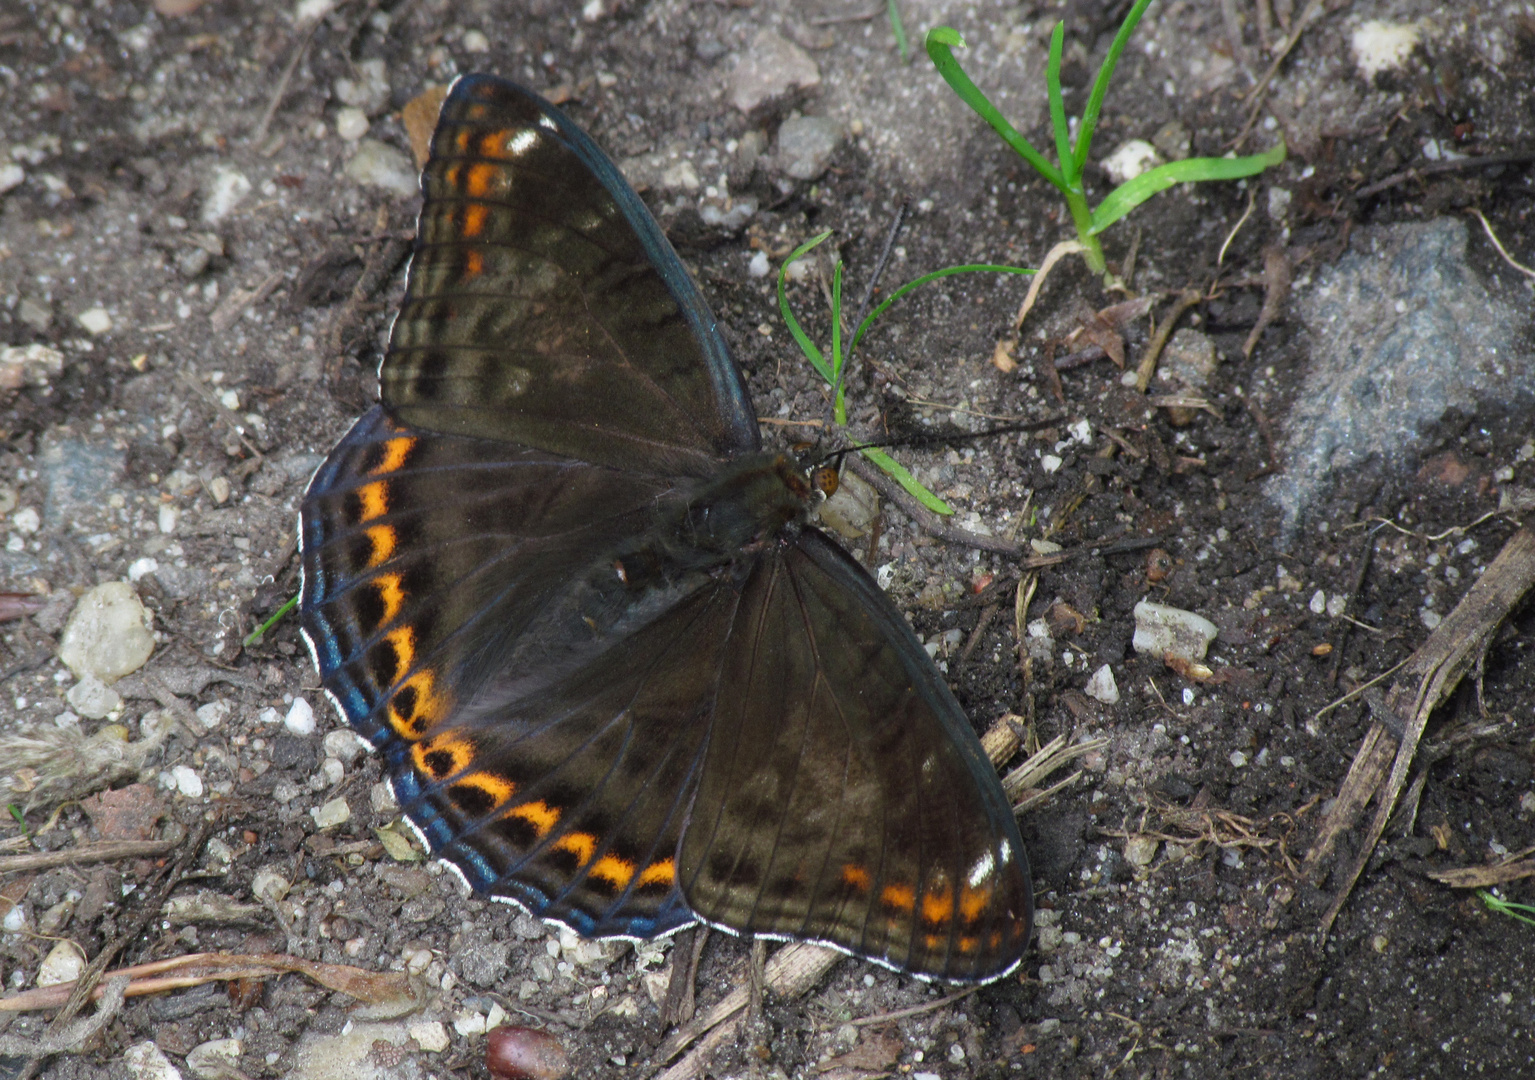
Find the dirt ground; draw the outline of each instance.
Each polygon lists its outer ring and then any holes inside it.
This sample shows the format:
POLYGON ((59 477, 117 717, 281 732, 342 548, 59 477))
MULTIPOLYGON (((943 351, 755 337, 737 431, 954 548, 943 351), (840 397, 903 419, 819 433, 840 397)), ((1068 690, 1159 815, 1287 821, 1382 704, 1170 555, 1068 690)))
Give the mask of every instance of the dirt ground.
MULTIPOLYGON (((1019 560, 931 538, 887 502, 876 539, 852 542, 930 641, 978 730, 1007 713, 1027 718, 1040 741, 1102 739, 1078 780, 1023 817, 1040 912, 1036 946, 1018 975, 912 1016, 878 1019, 950 992, 847 959, 804 998, 767 1001, 764 1028, 719 1048, 708 1075, 1016 1077, 1535 1076, 1535 931, 1426 876, 1535 845, 1535 610, 1516 611, 1465 685, 1434 715, 1417 814, 1392 824, 1329 934, 1317 928, 1343 881, 1299 866, 1373 718, 1360 699, 1318 710, 1409 657, 1516 530, 1499 495, 1535 485, 1532 414, 1505 386, 1418 433, 1408 449, 1349 470, 1288 534, 1265 483, 1285 466, 1286 416, 1306 392, 1315 337, 1293 304, 1366 228, 1455 217, 1469 223, 1469 265, 1525 322, 1509 329, 1529 364, 1531 290, 1465 211, 1478 207, 1514 258, 1534 262, 1535 5, 1330 0, 1263 93, 1246 138, 1247 101, 1301 0, 1157 0, 1127 52, 1107 99, 1094 158, 1135 137, 1208 155, 1256 152, 1285 137, 1290 159, 1254 182, 1169 189, 1103 235, 1110 261, 1162 320, 1180 289, 1201 293, 1180 324, 1215 345, 1204 410, 1152 408, 1106 357, 1054 372, 1098 311, 1126 299, 1067 258, 1044 287, 1008 373, 992 362, 1026 289, 1020 278, 953 276, 894 307, 870 339, 848 388, 858 431, 951 438, 892 451, 956 509, 961 527, 1074 549, 1154 536, 1158 546, 1041 568, 1029 607, 1014 623, 1019 560), (1132 650, 1133 606, 1144 597, 1204 614, 1220 628, 1201 681, 1132 650), (1401 65, 1363 77, 1351 36, 1372 19, 1418 27, 1401 65), (1285 253, 1294 291, 1247 356, 1270 249, 1285 253), (1500 167, 1407 170, 1453 154, 1525 154, 1500 167), (1053 417, 1046 431, 962 440, 988 423, 1053 417), (1109 705, 1083 692, 1106 663, 1121 697, 1109 705)), ((711 300, 767 421, 817 420, 825 398, 781 323, 771 282, 751 268, 828 228, 859 296, 900 204, 911 205, 882 288, 947 265, 985 261, 1035 266, 1070 227, 1055 194, 957 103, 919 52, 924 29, 947 23, 972 45, 959 58, 1039 148, 1050 145, 1042 76, 1049 29, 1065 18, 1067 108, 1076 114, 1126 3, 902 3, 917 57, 903 64, 877 2, 416 0, 287 5, 214 0, 185 15, 157 15, 146 0, 12 1, 0 9, 0 188, 0 316, 0 345, 55 348, 65 363, 0 397, 0 590, 45 596, 42 611, 0 625, 0 734, 56 728, 74 680, 53 653, 75 595, 130 576, 154 620, 156 651, 106 720, 152 746, 141 780, 114 799, 46 801, 3 829, 9 854, 212 826, 211 840, 147 931, 120 942, 175 854, 6 875, 0 968, 7 992, 34 986, 42 959, 69 938, 89 957, 118 940, 116 967, 200 951, 272 952, 411 975, 427 1007, 397 1022, 416 1041, 373 1050, 347 1075, 485 1077, 483 1017, 498 1012, 557 1037, 585 1076, 655 1075, 667 949, 589 951, 502 906, 467 897, 440 867, 401 861, 378 763, 345 743, 291 618, 251 648, 241 640, 297 588, 292 523, 310 471, 373 396, 373 373, 404 278, 388 240, 411 227, 417 201, 352 179, 348 96, 361 100, 370 138, 408 153, 400 107, 460 71, 494 71, 552 95, 634 176, 711 300), (819 82, 741 110, 731 93, 767 29, 816 66, 819 82), (794 113, 838 119, 845 137, 817 178, 788 177, 775 133, 794 113)), ((293 974, 131 998, 84 1053, 50 1057, 41 1077, 164 1076, 125 1051, 146 1041, 191 1075, 324 1076, 310 1048, 358 1023, 349 997, 293 974), (238 1039, 225 1073, 188 1053, 220 1039, 238 1039)), ((696 994, 705 1008, 739 983, 748 947, 714 934, 703 950, 696 994)), ((0 1076, 15 1075, 50 1016, 0 1013, 0 1076)), ((814 281, 794 287, 796 310, 824 341, 826 308, 814 281)), ((1122 327, 1129 369, 1145 354, 1154 327, 1142 316, 1122 327)), ((766 440, 800 437, 793 423, 766 423, 766 440)), ((1502 895, 1535 903, 1524 879, 1502 895)))

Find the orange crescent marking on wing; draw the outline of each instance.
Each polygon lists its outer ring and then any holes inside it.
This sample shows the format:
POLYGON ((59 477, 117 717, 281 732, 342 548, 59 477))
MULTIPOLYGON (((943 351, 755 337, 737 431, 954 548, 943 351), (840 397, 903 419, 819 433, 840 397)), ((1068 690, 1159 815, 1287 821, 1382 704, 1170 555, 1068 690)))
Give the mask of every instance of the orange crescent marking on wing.
POLYGON ((867 869, 861 865, 853 864, 845 864, 841 871, 841 877, 844 884, 865 891, 870 887, 871 877, 867 869))
POLYGON ((389 512, 388 485, 386 481, 379 480, 360 486, 355 492, 361 504, 361 510, 358 523, 362 524, 383 516, 389 512))
POLYGON ((961 952, 968 953, 972 953, 976 951, 979 945, 979 938, 975 936, 961 936, 959 939, 959 948, 961 952))
POLYGON ((561 813, 559 808, 549 806, 543 799, 515 805, 506 811, 506 816, 516 817, 528 822, 534 827, 537 837, 542 838, 558 823, 561 813))
POLYGON ((673 858, 669 857, 648 865, 640 874, 638 884, 641 887, 657 884, 672 885, 675 880, 675 863, 673 858))
POLYGON ((471 198, 485 198, 490 194, 501 171, 499 167, 488 162, 475 162, 469 166, 468 173, 464 183, 465 190, 471 198))
POLYGON ((381 574, 371 582, 385 610, 378 627, 386 626, 395 618, 406 597, 406 593, 401 586, 401 576, 395 573, 381 574))
POLYGON ((465 206, 461 233, 464 237, 471 238, 479 236, 484 229, 485 223, 489 215, 489 207, 482 204, 473 203, 465 206))
POLYGON ((610 854, 598 859, 590 870, 588 875, 611 883, 617 892, 623 890, 633 878, 636 870, 635 863, 610 854))
POLYGON ((941 888, 940 890, 928 892, 922 899, 922 919, 928 923, 941 925, 952 921, 954 912, 954 896, 951 888, 941 888))
POLYGON ((468 740, 445 735, 415 743, 411 749, 412 757, 419 771, 436 779, 441 780, 460 772, 473 761, 473 746, 468 740), (448 755, 450 764, 440 769, 433 768, 429 763, 429 759, 444 754, 448 755))
POLYGON ((480 138, 478 148, 481 155, 488 158, 499 159, 505 159, 512 156, 509 151, 508 144, 515 132, 504 129, 500 129, 483 134, 480 138))
POLYGON ((885 906, 908 912, 913 910, 915 903, 915 893, 912 887, 907 885, 889 885, 882 890, 880 899, 885 906))
POLYGON ((451 700, 448 696, 436 691, 434 675, 428 667, 411 676, 391 697, 389 711, 391 724, 396 732, 408 740, 419 738, 422 732, 449 710, 451 700), (409 716, 401 711, 399 704, 401 693, 408 690, 414 698, 414 704, 409 716))
POLYGON ((590 862, 595 852, 597 844, 597 838, 594 834, 587 832, 573 832, 561 838, 552 846, 552 850, 559 850, 568 851, 576 855, 580 865, 590 862))
POLYGON ((497 774, 485 771, 480 771, 461 778, 455 786, 468 786, 477 788, 491 798, 497 807, 508 801, 517 790, 517 785, 510 780, 497 774))
POLYGON ((484 269, 484 260, 483 255, 479 250, 469 249, 464 256, 463 275, 466 279, 480 276, 484 269))
POLYGON ((992 888, 985 888, 973 889, 967 885, 961 888, 960 901, 960 908, 961 916, 966 923, 972 923, 979 919, 985 912, 991 900, 992 888))
POLYGON ((370 526, 366 531, 372 548, 367 565, 370 569, 382 565, 392 557, 396 549, 398 538, 395 528, 389 525, 370 526))
POLYGON ((467 154, 469 150, 471 135, 471 131, 467 128, 460 128, 455 134, 453 138, 453 147, 456 153, 461 154, 467 154))
POLYGON ((399 470, 405 463, 417 440, 410 436, 399 436, 387 440, 383 443, 384 455, 382 462, 375 468, 370 471, 370 475, 379 476, 399 470))
POLYGON ((400 681, 410 669, 414 661, 416 652, 415 635, 413 627, 406 625, 393 630, 386 635, 386 639, 393 646, 397 660, 397 666, 393 681, 400 681))

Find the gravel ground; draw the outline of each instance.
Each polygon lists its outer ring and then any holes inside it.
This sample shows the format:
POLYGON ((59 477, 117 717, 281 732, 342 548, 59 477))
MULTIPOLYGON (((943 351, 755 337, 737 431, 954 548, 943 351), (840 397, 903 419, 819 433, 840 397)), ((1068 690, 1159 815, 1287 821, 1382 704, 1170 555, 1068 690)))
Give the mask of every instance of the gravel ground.
MULTIPOLYGON (((847 959, 803 998, 769 998, 761 1025, 717 1047, 708 1075, 1151 1077, 1528 1075, 1535 1072, 1534 932, 1427 876, 1535 844, 1535 612, 1518 609, 1429 726, 1415 813, 1392 823, 1328 935, 1318 925, 1360 843, 1352 832, 1314 873, 1301 863, 1374 717, 1358 698, 1324 713, 1324 705, 1407 659, 1460 600, 1518 527, 1500 504, 1535 486, 1530 279, 1505 263, 1470 210, 1476 207, 1513 257, 1531 264, 1535 7, 1523 0, 1460 7, 1392 0, 1325 4, 1265 91, 1245 142, 1247 96, 1301 3, 1157 0, 1119 67, 1093 157, 1142 138, 1167 155, 1257 152, 1283 136, 1290 158, 1254 182, 1169 189, 1103 235, 1129 293, 1107 289, 1072 258, 1058 264, 1024 325, 1012 372, 992 362, 1025 291, 1017 278, 953 276, 896 305, 871 337, 848 387, 854 425, 917 441, 896 455, 953 506, 961 527, 1074 550, 1154 537, 1157 545, 1042 567, 932 537, 887 503, 876 534, 849 543, 914 620, 979 730, 1012 713, 1043 741, 1100 739, 1077 781, 1023 816, 1040 911, 1035 949, 1019 974, 966 997, 847 959), (1106 357, 1057 370, 1054 359, 1120 343, 1133 370, 1154 333, 1146 314, 1094 316, 1131 295, 1153 298, 1158 327, 1181 289, 1198 289, 1150 393, 1206 402, 1182 410, 1148 402, 1106 357), (1218 629, 1203 679, 1132 649, 1133 607, 1146 598, 1206 615, 1218 629), (1432 344, 1381 370, 1371 327, 1410 330, 1405 299, 1442 315, 1432 344), (1435 280, 1397 282, 1380 268, 1428 234, 1435 280), (1391 383, 1423 355, 1452 361, 1440 382, 1391 383), (1041 431, 962 439, 996 421, 1058 418, 1041 431), (1377 24, 1394 26, 1401 51, 1366 71, 1377 24), (1503 166, 1464 167, 1456 155, 1522 154, 1503 166), (1034 588, 1015 621, 1017 581, 1034 588)), ((671 945, 598 947, 463 893, 452 875, 412 858, 377 763, 337 724, 290 618, 252 647, 242 639, 297 588, 292 523, 308 475, 375 394, 373 374, 403 282, 396 240, 411 229, 417 202, 402 109, 426 88, 473 69, 507 75, 554 97, 625 168, 700 281, 747 375, 770 442, 824 413, 824 398, 781 323, 767 268, 825 228, 861 295, 900 204, 910 205, 883 287, 959 262, 1038 264, 1070 225, 1054 194, 954 99, 921 56, 902 63, 879 5, 513 0, 184 4, 12 2, 0 11, 0 591, 0 689, 11 803, 28 811, 0 840, 10 853, 212 832, 158 917, 143 907, 180 848, 0 876, 0 975, 15 992, 120 944, 117 966, 205 951, 276 953, 401 976, 415 1011, 396 1017, 294 972, 131 998, 84 1050, 47 1059, 41 1077, 268 1076, 486 1076, 484 1030, 505 1018, 552 1034, 586 1075, 653 1075, 671 945), (67 618, 88 589, 90 602, 120 613, 101 681, 79 680, 58 657, 67 618)), ((1079 112, 1124 4, 902 3, 911 39, 942 22, 971 42, 961 62, 1038 147, 1049 144, 1042 75, 1049 30, 1064 17, 1067 108, 1079 112)), ((741 983, 748 946, 713 934, 702 950, 696 995, 704 1009, 741 983)), ((50 1015, 0 1013, 0 1075, 13 1075, 50 1015)), ((830 336, 814 274, 790 293, 811 332, 830 336)))

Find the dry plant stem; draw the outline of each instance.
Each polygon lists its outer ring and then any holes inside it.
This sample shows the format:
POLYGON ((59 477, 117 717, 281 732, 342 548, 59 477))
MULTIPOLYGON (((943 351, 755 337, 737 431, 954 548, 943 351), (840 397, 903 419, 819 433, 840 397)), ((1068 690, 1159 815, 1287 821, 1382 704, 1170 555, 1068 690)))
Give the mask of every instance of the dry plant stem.
POLYGON ((298 44, 283 71, 274 89, 272 97, 252 133, 251 142, 258 146, 265 141, 270 124, 286 93, 292 77, 308 50, 322 20, 316 19, 306 29, 302 40, 298 44))
POLYGON ((129 981, 127 977, 119 975, 109 979, 96 996, 100 1003, 92 1016, 69 1024, 66 1028, 55 1033, 50 1026, 50 1032, 37 1040, 25 1039, 12 1036, 0 1036, 0 1057, 38 1059, 62 1053, 79 1053, 85 1051, 121 1010, 129 981))
POLYGON ((1520 263, 1511 256, 1502 243, 1481 211, 1475 207, 1469 211, 1478 219, 1491 242, 1502 257, 1511 267, 1528 277, 1535 279, 1535 270, 1520 263))
POLYGON ((935 1001, 858 1019, 850 1021, 853 1026, 875 1026, 889 1023, 934 1011, 955 1003, 975 993, 981 987, 973 986, 953 992, 935 1001))
POLYGON ((1249 358, 1265 330, 1278 318, 1289 291, 1291 279, 1291 268, 1289 259, 1282 246, 1272 245, 1265 250, 1264 274, 1265 296, 1260 314, 1243 345, 1243 358, 1249 358))
MULTIPOLYGON (((116 956, 129 944, 143 937, 150 924, 158 918, 165 902, 206 843, 213 829, 213 822, 204 821, 190 843, 184 846, 177 860, 162 872, 158 884, 135 917, 131 918, 114 939, 103 946, 73 986, 68 998, 49 1024, 44 1036, 45 1041, 60 1034, 79 1012, 116 956)), ((16 1075, 15 1080, 33 1080, 47 1055, 31 1056, 16 1075)))
POLYGON ((64 850, 7 856, 0 856, 0 875, 26 871, 36 871, 68 866, 84 866, 130 858, 152 857, 162 855, 176 848, 185 838, 184 833, 166 839, 147 841, 117 841, 87 844, 64 850))
POLYGON ((178 374, 182 382, 191 389, 207 404, 214 410, 216 414, 229 428, 239 441, 253 456, 259 462, 264 456, 259 448, 248 438, 244 432, 242 419, 190 374, 182 372, 178 374))
MULTIPOLYGON (((1324 915, 1319 929, 1325 937, 1362 872, 1391 817, 1403 789, 1430 712, 1448 696, 1489 645, 1496 630, 1535 583, 1535 530, 1524 528, 1513 534, 1495 559, 1460 602, 1408 661, 1405 676, 1395 682, 1386 697, 1387 705, 1396 715, 1407 718, 1407 731, 1397 747, 1390 774, 1383 788, 1377 790, 1376 813, 1358 853, 1344 875, 1344 884, 1324 915)), ((1390 739, 1381 725, 1375 724, 1366 740, 1367 745, 1390 739)), ((1361 754, 1377 755, 1375 746, 1361 747, 1361 754)))
POLYGON ((1529 847, 1521 851, 1512 853, 1491 865, 1428 872, 1429 877, 1456 888, 1486 888, 1535 875, 1535 847, 1529 847))
POLYGON ((1024 300, 1012 325, 1012 336, 1016 339, 1027 315, 1032 308, 1048 276, 1056 263, 1065 256, 1083 252, 1087 249, 1078 241, 1074 240, 1060 241, 1050 249, 1037 272, 1032 278, 1024 300))
POLYGON ((1409 169, 1393 174, 1358 190, 1353 193, 1356 199, 1369 197, 1411 180, 1420 180, 1428 176, 1507 164, 1521 164, 1535 159, 1535 152, 1521 151, 1485 155, 1419 164, 1409 169))
MULTIPOLYGON (((377 973, 358 968, 312 962, 300 957, 275 954, 198 953, 121 968, 106 975, 109 980, 125 979, 125 996, 132 997, 219 981, 270 977, 288 973, 302 974, 333 991, 344 993, 369 1005, 386 1005, 395 1000, 413 1000, 405 973, 395 972, 377 973)), ((71 982, 28 990, 0 1000, 0 1012, 27 1011, 60 1007, 72 995, 78 984, 71 982)), ((93 1000, 107 992, 103 985, 97 985, 86 995, 93 1000)))
POLYGON ((1154 335, 1138 365, 1136 373, 1136 388, 1138 392, 1145 393, 1155 372, 1158 359, 1177 322, 1184 312, 1202 299, 1202 294, 1196 290, 1184 290, 1177 299, 1154 335))

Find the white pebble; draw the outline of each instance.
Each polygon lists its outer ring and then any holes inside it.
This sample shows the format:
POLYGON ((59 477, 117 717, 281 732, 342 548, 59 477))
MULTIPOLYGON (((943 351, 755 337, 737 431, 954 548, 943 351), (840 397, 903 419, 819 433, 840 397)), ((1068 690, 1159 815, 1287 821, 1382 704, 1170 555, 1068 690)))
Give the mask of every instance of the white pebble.
POLYGON ((232 705, 229 701, 218 700, 199 707, 196 711, 196 715, 200 723, 206 728, 216 728, 229 716, 233 709, 232 705))
POLYGON ((1096 700, 1109 705, 1117 704, 1120 700, 1120 694, 1112 670, 1108 664, 1104 664, 1094 672, 1085 687, 1085 693, 1096 700))
POLYGON ((171 774, 175 781, 177 790, 183 795, 189 798, 200 798, 204 792, 203 781, 196 771, 186 765, 178 765, 171 770, 171 774))
POLYGON ((1309 600, 1309 610, 1314 614, 1323 614, 1326 609, 1326 595, 1323 590, 1317 589, 1309 600))
POLYGON ((462 38, 462 46, 465 52, 473 54, 480 54, 488 52, 490 48, 490 44, 486 35, 477 29, 472 29, 465 32, 462 38))
POLYGON ((312 708, 304 697, 296 697, 284 719, 284 725, 294 734, 304 736, 312 735, 316 729, 316 721, 312 708))
POLYGON ((338 110, 335 121, 336 132, 344 141, 353 142, 363 137, 369 129, 369 121, 367 115, 362 109, 352 106, 347 106, 338 110))
POLYGON ((73 941, 66 939, 56 943, 43 960, 36 979, 36 985, 40 987, 57 985, 78 980, 86 965, 86 960, 82 950, 73 941))
POLYGON ((123 1052, 122 1061, 127 1068, 128 1075, 135 1080, 181 1080, 180 1070, 176 1068, 154 1042, 146 1040, 129 1048, 123 1052))
POLYGON ((176 506, 169 504, 161 504, 158 510, 158 529, 163 534, 174 534, 179 524, 180 512, 176 506))
POLYGON ((1232 766, 1236 768, 1244 768, 1248 763, 1248 755, 1239 750, 1231 752, 1229 759, 1232 766))
POLYGON ((1132 646, 1138 652, 1164 658, 1169 654, 1184 660, 1200 660, 1204 658, 1207 648, 1217 635, 1217 627, 1207 619, 1192 612, 1143 600, 1134 607, 1135 629, 1132 646))
POLYGON ((14 528, 19 532, 25 535, 32 535, 38 532, 41 523, 38 511, 31 507, 26 507, 14 513, 11 518, 14 528))
POLYGON ((99 336, 109 331, 112 327, 112 321, 110 315, 104 308, 97 306, 82 312, 78 317, 78 321, 82 327, 93 336, 99 336))
POLYGON ((409 1035, 423 1051, 430 1053, 440 1053, 449 1047, 449 1038, 445 1025, 438 1021, 418 1021, 409 1025, 407 1031, 409 1035))
POLYGON ((236 1070, 244 1046, 239 1039, 228 1038, 208 1041, 200 1044, 186 1054, 186 1064, 200 1080, 222 1080, 237 1075, 236 1070))
POLYGON ((148 574, 153 573, 159 569, 158 561, 151 557, 143 557, 131 563, 128 569, 128 580, 135 583, 148 574))
POLYGON ((329 801, 320 806, 311 809, 311 815, 319 829, 333 828, 345 823, 350 819, 350 810, 345 798, 338 798, 329 801))

